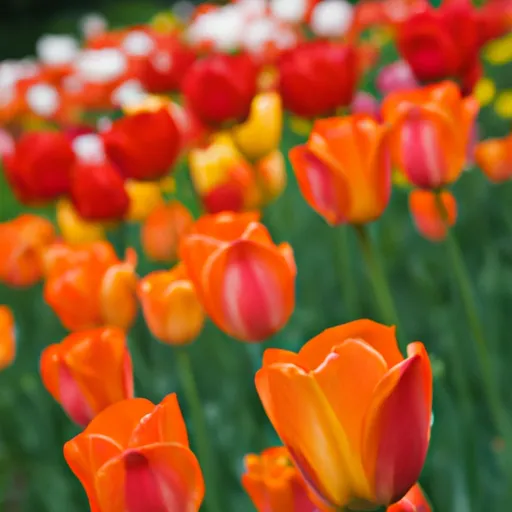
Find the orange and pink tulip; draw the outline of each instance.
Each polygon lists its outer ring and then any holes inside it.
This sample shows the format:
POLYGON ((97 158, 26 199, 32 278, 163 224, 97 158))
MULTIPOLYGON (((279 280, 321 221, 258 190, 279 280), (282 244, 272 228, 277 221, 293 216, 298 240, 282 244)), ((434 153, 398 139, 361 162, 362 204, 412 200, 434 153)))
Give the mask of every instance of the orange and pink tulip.
POLYGON ((319 502, 328 509, 369 509, 392 504, 401 499, 417 481, 425 460, 429 443, 432 402, 432 372, 428 356, 422 342, 409 343, 405 360, 398 348, 394 328, 368 320, 358 320, 326 330, 306 343, 298 353, 277 349, 265 350, 262 368, 256 374, 255 381, 257 390, 269 419, 288 450, 293 461, 319 502))
POLYGON ((124 332, 117 328, 99 328, 70 334, 60 343, 51 345, 44 350, 41 357, 40 366, 42 380, 45 387, 73 421, 80 425, 85 426, 99 413, 113 403, 133 397, 133 378, 131 357, 128 351, 124 332))
POLYGON ((204 216, 195 223, 190 234, 185 237, 181 246, 181 255, 190 278, 207 313, 218 327, 231 336, 243 341, 262 341, 279 331, 287 322, 293 311, 295 302, 295 281, 296 269, 292 250, 288 243, 275 245, 265 227, 257 221, 259 215, 254 213, 237 214, 225 212, 215 215, 204 216))
POLYGON ((169 394, 158 406, 145 399, 139 398, 121 401, 109 407, 92 420, 85 430, 64 445, 64 456, 69 466, 86 491, 92 512, 146 512, 150 511, 169 512, 198 512, 204 496, 204 481, 199 463, 189 447, 187 431, 175 394, 169 394))

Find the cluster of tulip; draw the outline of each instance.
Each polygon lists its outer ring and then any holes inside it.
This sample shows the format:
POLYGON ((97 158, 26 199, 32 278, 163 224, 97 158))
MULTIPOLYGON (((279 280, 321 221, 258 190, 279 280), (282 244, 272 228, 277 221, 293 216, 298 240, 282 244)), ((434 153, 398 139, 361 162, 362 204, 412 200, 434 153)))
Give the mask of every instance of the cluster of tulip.
MULTIPOLYGON (((199 337, 207 317, 224 333, 247 344, 265 341, 284 327, 295 309, 296 261, 290 244, 274 242, 259 212, 284 192, 287 180, 286 161, 279 148, 285 110, 292 125, 307 129, 307 141, 290 149, 288 158, 305 201, 331 225, 345 224, 355 229, 384 324, 359 319, 323 331, 295 352, 273 348, 266 350, 254 382, 267 416, 284 445, 246 456, 242 485, 259 512, 302 512, 350 510, 431 511, 418 482, 428 452, 432 416, 432 366, 421 342, 410 343, 403 357, 394 334, 404 338, 392 296, 366 225, 380 218, 389 203, 393 184, 410 188, 409 205, 416 228, 427 240, 450 242, 469 310, 472 296, 450 228, 456 223, 457 203, 447 187, 457 181, 470 160, 475 160, 492 182, 512 178, 512 137, 476 142, 475 123, 480 105, 472 92, 481 75, 480 49, 512 28, 512 5, 495 0, 476 10, 467 0, 447 0, 437 9, 422 0, 383 0, 352 6, 343 0, 238 0, 224 7, 200 5, 187 20, 160 15, 151 24, 110 32, 98 17, 87 19, 83 49, 69 36, 45 36, 38 45, 39 61, 0 63, 0 150, 5 178, 20 204, 37 207, 55 205, 56 226, 48 219, 28 212, 0 224, 0 283, 13 287, 29 287, 43 280, 43 297, 70 335, 42 352, 40 370, 43 385, 73 421, 85 430, 64 445, 64 458, 86 491, 92 512, 185 512, 199 510, 204 499, 208 512, 222 512, 204 419, 185 347, 199 337), (173 347, 183 371, 198 458, 192 452, 176 393, 169 394, 158 405, 134 396, 134 377, 127 337, 140 308, 153 338, 173 347), (107 235, 129 222, 139 222, 143 256, 174 267, 137 274, 138 252, 124 245, 121 260, 107 235), (402 59, 382 69, 376 80, 381 99, 356 89, 377 63, 382 45, 393 39, 402 59), (198 218, 179 200, 182 160, 202 213, 198 218)), ((8 306, 0 306, 0 368, 12 365, 16 354, 15 320, 8 306)), ((483 381, 491 409, 496 402, 496 389, 482 355, 483 381)), ((475 339, 483 351, 477 325, 475 339)), ((496 413, 497 429, 504 426, 496 413)))

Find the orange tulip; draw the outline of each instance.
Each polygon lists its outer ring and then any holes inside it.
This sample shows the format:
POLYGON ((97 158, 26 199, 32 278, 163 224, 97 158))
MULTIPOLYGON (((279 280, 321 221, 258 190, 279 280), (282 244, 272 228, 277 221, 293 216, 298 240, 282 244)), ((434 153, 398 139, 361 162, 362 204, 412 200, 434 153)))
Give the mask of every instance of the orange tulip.
POLYGON ((142 279, 138 287, 138 293, 145 319, 152 334, 159 340, 172 345, 182 345, 191 342, 197 338, 202 329, 204 321, 204 315, 202 307, 192 283, 188 278, 183 264, 179 264, 170 271, 154 271, 142 279))
POLYGON ((512 132, 507 137, 486 140, 478 143, 475 149, 475 159, 477 164, 491 182, 500 183, 508 180, 512 178, 512 132))
POLYGON ((198 512, 204 495, 204 482, 198 461, 189 448, 186 427, 175 394, 169 394, 157 407, 146 399, 138 398, 121 401, 111 406, 97 416, 84 431, 64 445, 64 456, 71 469, 83 486, 87 494, 92 512, 198 512))
POLYGON ((318 509, 309 498, 306 485, 291 461, 287 450, 284 446, 265 449, 260 455, 252 454, 247 455, 244 460, 245 472, 242 476, 242 484, 258 512, 314 512, 318 509))
POLYGON ((275 245, 265 227, 256 221, 259 215, 251 213, 242 214, 223 213, 205 216, 195 223, 191 234, 185 237, 181 246, 182 259, 206 311, 216 325, 231 336, 243 341, 262 341, 278 331, 285 325, 294 309, 294 284, 296 272, 292 249, 287 243, 275 245))
POLYGON ((416 342, 408 346, 408 357, 404 359, 398 349, 394 329, 368 320, 357 320, 325 331, 306 343, 297 354, 285 350, 271 349, 265 351, 262 367, 255 376, 256 388, 268 416, 310 489, 326 507, 361 510, 387 506, 402 498, 417 480, 424 463, 429 443, 432 400, 432 374, 429 359, 422 343, 416 342))
POLYGON ((59 402, 70 418, 79 425, 85 426, 98 414, 112 404, 133 397, 133 384, 132 363, 124 332, 117 328, 100 328, 70 334, 61 343, 48 346, 42 353, 40 367, 43 384, 56 401, 59 402))
POLYGON ((45 248, 52 243, 55 238, 55 231, 50 221, 38 216, 30 214, 23 214, 9 221, 0 224, 0 282, 16 287, 24 287, 33 285, 41 279, 43 270, 43 263, 42 259, 45 248))
POLYGON ((14 318, 12 312, 8 306, 0 305, 0 370, 5 369, 13 363, 16 353, 16 342, 14 318))
POLYGON ((384 120, 391 124, 390 139, 392 158, 394 163, 411 183, 421 188, 438 188, 452 183, 458 179, 465 165, 468 145, 470 141, 472 127, 479 108, 477 100, 471 96, 462 98, 457 84, 450 82, 443 83, 411 91, 391 93, 383 102, 382 111, 384 120))
POLYGON ((349 223, 358 224, 370 222, 378 218, 384 211, 389 201, 391 188, 391 168, 389 164, 386 129, 371 117, 359 113, 348 117, 324 119, 316 121, 307 143, 292 149, 289 156, 302 193, 309 205, 331 224, 349 223))
POLYGON ((415 484, 401 500, 387 508, 387 512, 432 512, 432 509, 419 484, 415 484))
POLYGON ((59 244, 49 250, 46 256, 46 272, 47 276, 44 288, 44 298, 57 315, 66 328, 73 331, 108 325, 128 329, 135 319, 137 307, 135 295, 137 278, 135 274, 136 254, 132 249, 127 250, 126 261, 119 261, 112 246, 106 242, 94 242, 75 247, 59 244))
POLYGON ((179 243, 184 234, 188 231, 194 220, 192 214, 183 204, 178 201, 171 201, 170 203, 157 206, 149 215, 143 225, 141 231, 141 241, 144 252, 150 260, 166 262, 171 262, 176 260, 179 243))
POLYGON ((446 191, 441 192, 441 200, 445 211, 441 210, 434 192, 427 190, 416 189, 411 192, 409 196, 409 206, 414 223, 419 233, 427 239, 436 242, 444 240, 447 236, 448 228, 455 224, 457 215, 457 204, 455 198, 450 192, 446 191))

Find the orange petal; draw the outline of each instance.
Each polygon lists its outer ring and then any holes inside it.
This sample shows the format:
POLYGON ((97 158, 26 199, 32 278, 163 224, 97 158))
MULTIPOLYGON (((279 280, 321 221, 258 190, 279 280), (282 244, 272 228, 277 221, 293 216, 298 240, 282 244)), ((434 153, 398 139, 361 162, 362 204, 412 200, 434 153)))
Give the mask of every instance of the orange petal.
POLYGON ((289 451, 296 466, 313 492, 328 505, 343 507, 352 499, 357 477, 354 473, 353 463, 347 438, 327 400, 313 376, 290 364, 276 364, 262 368, 256 373, 255 382, 257 390, 266 412, 274 428, 289 451))
POLYGON ((241 240, 219 251, 210 260, 203 273, 203 286, 210 298, 207 311, 215 322, 229 334, 236 338, 246 341, 257 341, 265 339, 276 332, 285 325, 293 311, 295 295, 294 290, 294 276, 290 271, 288 263, 275 247, 266 246, 246 240, 241 240))
POLYGON ((324 331, 306 343, 299 352, 300 359, 309 369, 314 369, 322 363, 333 348, 349 339, 356 339, 364 341, 381 354, 389 368, 399 363, 403 358, 399 351, 395 334, 395 327, 391 327, 366 319, 361 319, 328 329, 324 331))
POLYGON ((54 344, 45 348, 41 354, 40 365, 40 373, 44 386, 47 390, 58 403, 60 400, 59 371, 58 371, 61 360, 61 344, 54 344))
POLYGON ((11 365, 14 360, 16 352, 16 347, 15 326, 13 314, 8 306, 0 305, 0 370, 1 370, 11 365))
POLYGON ((280 363, 289 363, 301 367, 299 355, 295 353, 287 350, 273 348, 269 348, 264 351, 263 357, 262 366, 269 366, 273 364, 280 363))
POLYGON ((246 240, 251 240, 260 244, 273 246, 275 245, 267 228, 262 224, 258 222, 249 223, 240 238, 246 240))
POLYGON ((475 159, 477 164, 491 182, 498 183, 509 180, 512 176, 512 134, 507 137, 499 139, 490 139, 478 143, 475 149, 475 159))
POLYGON ((204 496, 204 483, 199 463, 191 451, 182 445, 170 443, 158 443, 125 452, 122 456, 112 460, 103 466, 97 473, 96 482, 98 497, 102 512, 144 512, 150 509, 169 512, 180 511, 198 511, 204 496))
POLYGON ((417 480, 421 472, 428 448, 430 427, 431 409, 426 397, 427 391, 432 389, 432 376, 429 362, 422 353, 416 353, 389 371, 376 388, 374 398, 365 421, 363 448, 363 458, 366 471, 372 480, 377 504, 386 505, 399 500, 417 480))
POLYGON ((289 151, 289 157, 301 191, 308 204, 331 224, 336 225, 345 222, 350 208, 350 197, 344 179, 310 151, 307 146, 298 146, 289 151))
POLYGON ((419 484, 415 484, 400 501, 389 507, 388 507, 386 512, 432 512, 432 509, 419 484))
POLYGON ((257 222, 260 218, 260 212, 245 212, 241 213, 225 212, 216 214, 204 215, 191 227, 191 233, 201 234, 222 241, 231 241, 240 238, 248 225, 252 222, 257 222))
POLYGON ((173 393, 166 396, 161 403, 157 405, 151 413, 145 417, 135 429, 131 437, 129 444, 130 447, 139 447, 145 444, 160 443, 178 443, 188 447, 188 437, 186 427, 179 405, 176 394, 173 393))

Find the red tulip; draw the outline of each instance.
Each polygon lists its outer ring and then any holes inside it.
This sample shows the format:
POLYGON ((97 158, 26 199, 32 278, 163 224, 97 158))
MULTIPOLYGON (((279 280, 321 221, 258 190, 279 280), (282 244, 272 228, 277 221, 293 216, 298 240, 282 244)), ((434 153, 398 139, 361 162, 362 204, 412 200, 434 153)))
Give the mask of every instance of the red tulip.
POLYGON ((130 204, 130 200, 125 188, 123 178, 110 162, 98 163, 77 162, 72 170, 71 187, 71 196, 73 204, 82 218, 89 220, 115 220, 122 219, 128 211, 130 204))
POLYGON ((108 157, 117 165, 124 176, 130 178, 138 180, 152 180, 157 179, 167 174, 177 158, 181 144, 179 130, 168 109, 163 106, 154 111, 140 111, 127 116, 114 122, 110 130, 103 134, 105 149, 108 157))
POLYGON ((285 108, 297 115, 304 117, 316 117, 321 115, 332 114, 339 107, 347 106, 351 103, 359 77, 358 56, 356 49, 352 46, 347 44, 324 41, 305 42, 284 53, 278 63, 280 75, 279 89, 285 108))
POLYGON ((75 160, 75 156, 72 150, 71 143, 64 134, 57 132, 31 132, 23 135, 18 142, 13 153, 4 156, 4 168, 7 179, 11 185, 18 199, 23 202, 39 202, 52 200, 70 191, 70 172, 75 160))
POLYGON ((245 54, 234 55, 220 54, 215 54, 195 62, 186 75, 183 84, 183 92, 187 104, 197 117, 207 125, 220 125, 226 122, 239 121, 245 120, 249 116, 252 100, 257 91, 257 67, 251 58, 245 54))

